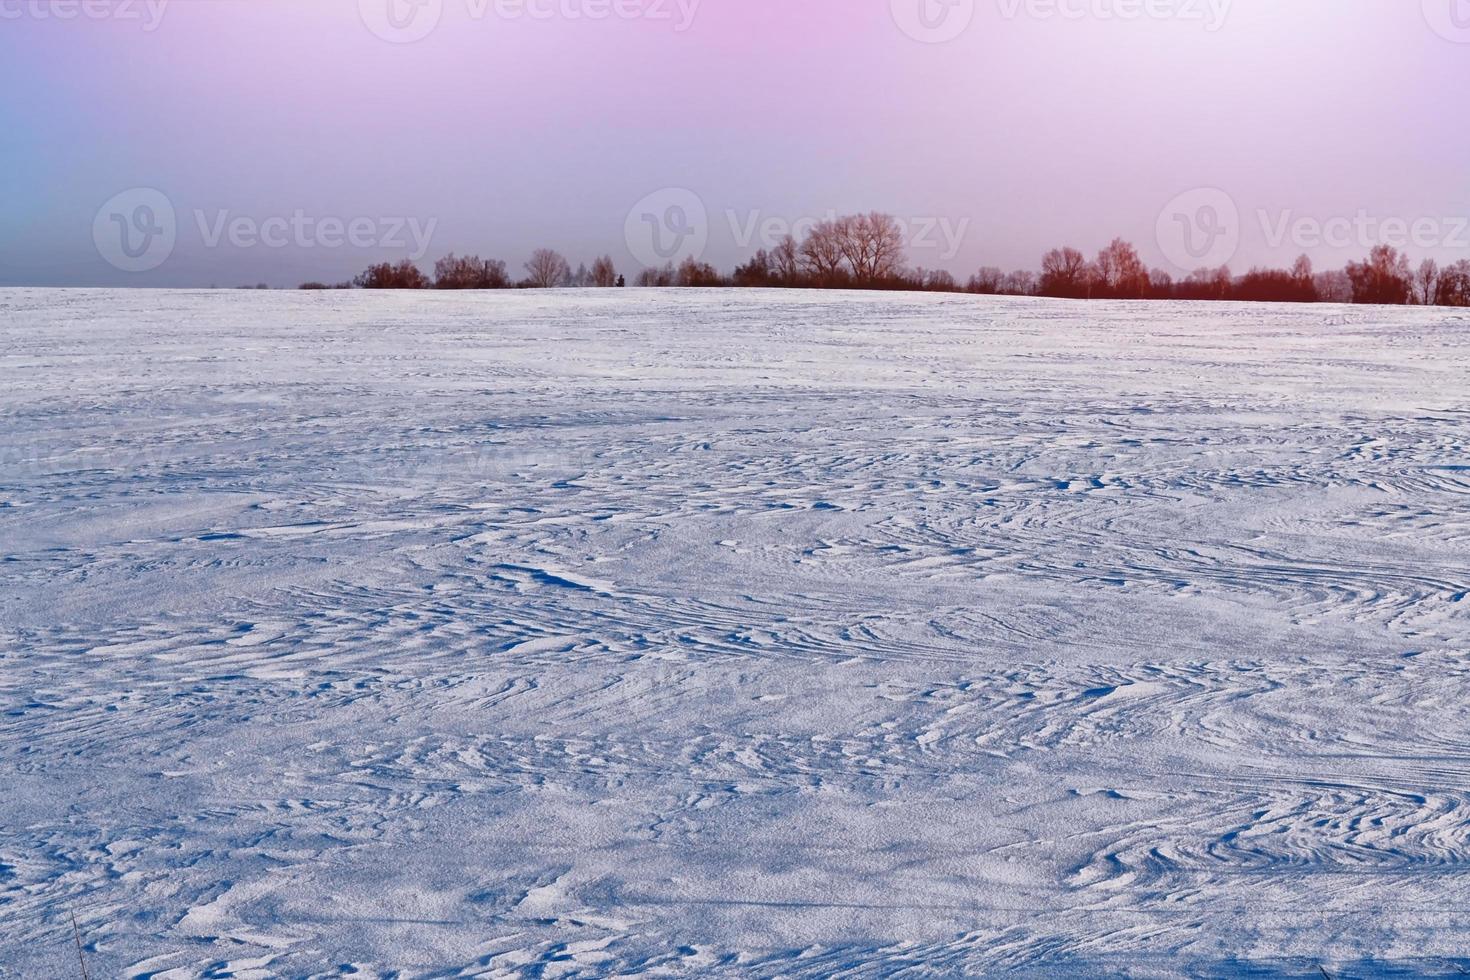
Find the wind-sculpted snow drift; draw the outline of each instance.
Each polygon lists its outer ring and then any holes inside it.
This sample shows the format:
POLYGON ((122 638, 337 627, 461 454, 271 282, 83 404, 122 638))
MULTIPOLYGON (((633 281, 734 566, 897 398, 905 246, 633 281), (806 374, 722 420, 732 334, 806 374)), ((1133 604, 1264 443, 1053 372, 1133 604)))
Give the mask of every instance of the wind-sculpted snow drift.
POLYGON ((920 295, 666 291, 434 294, 1 291, 0 654, 0 976, 77 975, 73 914, 93 977, 1133 975, 1463 975, 1470 958, 1470 321, 1442 310, 1093 304, 920 295))

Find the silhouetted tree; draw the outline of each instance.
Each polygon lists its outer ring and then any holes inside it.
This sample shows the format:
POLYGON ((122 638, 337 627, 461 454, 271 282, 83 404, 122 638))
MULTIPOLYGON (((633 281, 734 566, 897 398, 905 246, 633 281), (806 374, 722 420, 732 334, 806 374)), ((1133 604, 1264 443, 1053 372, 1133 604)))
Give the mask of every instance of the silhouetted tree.
POLYGON ((675 284, 681 287, 711 287, 723 285, 724 281, 719 272, 710 264, 698 261, 691 256, 686 258, 680 265, 678 269, 675 284))
POLYGON ((770 255, 763 249, 757 251, 747 263, 736 268, 733 277, 734 285, 744 287, 761 287, 769 285, 772 277, 770 255))
POLYGON ((1223 266, 1214 269, 1204 268, 1192 272, 1184 281, 1175 284, 1174 294, 1177 298, 1186 300, 1209 301, 1220 301, 1228 298, 1233 284, 1233 278, 1228 267, 1223 266))
MULTIPOLYGON (((1237 279, 1227 267, 1199 270, 1178 281, 1162 270, 1147 270, 1133 245, 1118 237, 1089 262, 1075 247, 1047 251, 1039 277, 1025 270, 1004 274, 996 267, 981 267, 963 289, 980 294, 1038 295, 1073 298, 1224 300, 1247 302, 1341 302, 1470 306, 1470 259, 1442 268, 1430 258, 1412 269, 1407 257, 1391 246, 1376 246, 1365 261, 1350 263, 1345 270, 1315 274, 1309 257, 1301 255, 1289 270, 1257 267, 1237 279)), ((759 250, 728 277, 708 263, 690 257, 680 264, 642 270, 636 278, 639 286, 769 286, 957 291, 961 288, 949 271, 904 268, 904 247, 901 224, 889 214, 871 212, 818 222, 802 242, 787 234, 771 251, 759 250)), ((538 249, 526 264, 528 276, 520 286, 541 288, 569 285, 608 287, 627 285, 606 254, 572 272, 565 258, 551 249, 538 249)), ((501 289, 511 285, 503 262, 450 253, 435 264, 433 285, 445 289, 501 289)), ((331 288, 418 289, 432 284, 412 261, 375 264, 350 282, 331 287, 316 281, 301 284, 306 291, 331 288)))
POLYGON ((869 286, 892 277, 900 270, 905 255, 902 231, 896 219, 889 215, 874 211, 867 214, 847 216, 838 219, 829 225, 838 250, 847 263, 849 273, 856 285, 869 286))
POLYGON ((1411 290, 1412 276, 1407 258, 1387 244, 1374 247, 1367 261, 1350 263, 1346 270, 1352 285, 1354 303, 1369 304, 1402 305, 1408 302, 1411 290))
POLYGON ((843 235, 836 222, 824 221, 813 227, 799 247, 803 271, 819 286, 833 286, 845 283, 843 235))
POLYGON ((661 268, 647 268, 641 271, 636 280, 636 285, 640 287, 670 287, 675 285, 677 274, 671 261, 661 268))
POLYGON ((1025 296, 1035 295, 1036 289, 1036 276, 1032 272, 1025 270, 1017 270, 1006 275, 1001 284, 1001 293, 1008 295, 1025 296))
POLYGON ((1005 274, 1001 279, 999 292, 1003 295, 1030 295, 1034 293, 1036 284, 1036 278, 1034 274, 1025 270, 1017 270, 1005 274))
POLYGON ((421 289, 429 287, 429 279, 409 260, 403 260, 397 264, 383 263, 372 266, 354 279, 354 286, 366 289, 421 289))
POLYGON ((594 262, 591 273, 592 279, 592 285, 601 288, 615 287, 619 278, 612 259, 609 255, 604 255, 594 262))
POLYGON ((1302 254, 1294 263, 1290 274, 1303 295, 1312 295, 1315 300, 1316 294, 1313 265, 1309 256, 1302 254))
POLYGON ((534 288, 552 288, 565 285, 570 280, 571 271, 567 260, 553 249, 537 249, 525 266, 528 274, 528 284, 534 288))
POLYGON ((1233 283, 1229 296, 1232 300, 1251 302, 1317 302, 1317 292, 1309 271, 1303 276, 1298 272, 1276 269, 1254 268, 1233 283))
POLYGON ((951 273, 945 270, 934 270, 929 272, 925 278, 924 288, 931 291, 950 292, 958 292, 959 288, 957 281, 951 273))
POLYGON ((1461 260, 1444 269, 1439 277, 1436 290, 1436 305, 1460 307, 1470 306, 1470 260, 1461 260))
POLYGON ((1105 297, 1119 299, 1141 299, 1146 295, 1149 286, 1148 273, 1134 246, 1122 239, 1118 238, 1100 252, 1095 264, 1098 284, 1097 294, 1105 297))
POLYGON ((1352 282, 1343 270, 1332 270, 1316 274, 1313 278, 1313 285, 1319 302, 1344 304, 1353 302, 1353 291, 1352 282))
POLYGON ((452 253, 437 262, 435 268, 435 287, 441 289, 504 289, 511 285, 504 261, 497 260, 485 260, 475 256, 457 257, 452 253))
POLYGON ((983 295, 994 295, 1002 292, 1005 276, 999 268, 993 267, 982 267, 975 274, 971 276, 967 284, 967 291, 983 295))
POLYGON ((1230 269, 1227 265, 1223 265, 1214 270, 1211 286, 1212 291, 1217 299, 1227 299, 1234 280, 1230 269))
POLYGON ((792 286, 800 285, 801 279, 801 259, 799 247, 794 237, 788 234, 773 249, 770 255, 772 276, 783 285, 792 286))
POLYGON ((1089 262, 1084 267, 1082 273, 1082 281, 1084 292, 1084 298, 1090 299, 1103 298, 1105 283, 1102 272, 1095 262, 1089 262))
POLYGON ((1415 273, 1413 283, 1416 302, 1420 305, 1434 305, 1437 297, 1440 269, 1436 261, 1431 258, 1423 260, 1415 273))
POLYGON ((1083 254, 1074 248, 1068 247, 1050 251, 1043 257, 1041 278, 1038 289, 1040 295, 1065 298, 1081 298, 1087 295, 1086 271, 1087 263, 1083 254))
POLYGON ((1163 269, 1154 269, 1149 274, 1149 287, 1148 298, 1158 300, 1174 298, 1175 293, 1175 286, 1173 276, 1163 269))

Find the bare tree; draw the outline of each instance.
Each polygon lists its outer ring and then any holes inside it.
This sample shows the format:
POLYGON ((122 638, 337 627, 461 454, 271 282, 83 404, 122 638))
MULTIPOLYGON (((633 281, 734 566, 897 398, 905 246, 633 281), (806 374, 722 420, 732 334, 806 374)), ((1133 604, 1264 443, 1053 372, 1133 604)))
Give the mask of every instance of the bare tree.
POLYGON ((1149 272, 1149 296, 1154 299, 1167 299, 1174 297, 1174 283, 1173 276, 1165 270, 1157 268, 1149 272))
POLYGON ((441 289, 497 289, 506 288, 511 284, 503 261, 495 260, 485 260, 475 256, 457 257, 452 253, 436 262, 434 287, 441 289))
POLYGON ((794 237, 788 234, 773 249, 770 256, 772 275, 784 284, 793 286, 799 282, 801 271, 801 259, 798 245, 794 237))
POLYGON ((803 269, 820 285, 831 286, 840 280, 845 258, 843 247, 843 234, 836 222, 824 221, 814 226, 800 246, 800 253, 803 269))
POLYGON ((1291 271, 1291 277, 1304 289, 1313 282, 1314 276, 1313 264, 1309 256, 1302 254, 1295 262, 1291 271))
POLYGON ((953 274, 945 270, 934 270, 927 273, 924 283, 924 288, 931 291, 948 292, 959 292, 959 285, 953 274))
POLYGON ((1175 285, 1174 292, 1176 297, 1182 299, 1208 301, 1220 301, 1228 298, 1234 281, 1233 275, 1227 265, 1216 268, 1202 268, 1190 273, 1186 279, 1175 285))
POLYGON ((1081 276, 1084 297, 1088 299, 1100 298, 1103 294, 1105 285, 1102 273, 1095 262, 1089 262, 1084 266, 1081 276))
POLYGON ((1375 246, 1366 262, 1348 264, 1346 272, 1352 283, 1353 303, 1368 304, 1403 305, 1409 301, 1414 277, 1407 258, 1390 245, 1375 246))
POLYGON ((528 274, 530 285, 536 288, 552 288, 564 285, 571 278, 571 271, 567 260, 553 249, 537 249, 525 266, 528 274))
POLYGON ((723 285, 724 281, 720 274, 711 264, 698 261, 691 256, 684 259, 677 270, 676 285, 682 287, 711 287, 723 285))
POLYGON ((1041 295, 1057 297, 1078 298, 1086 295, 1086 284, 1083 277, 1087 266, 1085 257, 1075 248, 1067 247, 1050 251, 1043 257, 1042 272, 1039 288, 1041 295))
POLYGON ((1222 265, 1213 271, 1212 288, 1216 296, 1221 299, 1227 298, 1234 281, 1234 277, 1228 265, 1222 265))
POLYGON ((605 254, 594 262, 591 273, 593 285, 600 288, 608 288, 616 286, 617 272, 611 257, 605 254))
POLYGON ((869 275, 862 232, 858 227, 858 218, 854 216, 842 216, 831 222, 831 231, 835 245, 847 267, 849 273, 857 282, 866 282, 869 275))
POLYGON ((763 249, 759 249, 747 263, 736 267, 732 279, 734 285, 742 287, 757 287, 768 286, 771 281, 771 262, 769 253, 763 249))
POLYGON ((640 272, 636 280, 636 285, 640 287, 670 287, 675 285, 677 273, 671 261, 661 268, 646 268, 640 272))
POLYGON ((1433 258, 1422 261, 1414 276, 1417 303, 1425 306, 1434 305, 1436 300, 1438 283, 1440 276, 1440 268, 1433 258))
POLYGON ((906 260, 906 251, 902 228, 893 216, 872 211, 866 218, 867 233, 870 237, 871 272, 874 281, 880 281, 898 276, 906 260))
POLYGON ((1006 277, 1000 269, 995 267, 982 267, 969 280, 967 287, 968 292, 986 295, 1000 294, 1006 277))
POLYGON ((1436 293, 1436 305, 1465 307, 1470 305, 1470 260, 1461 260, 1444 269, 1439 278, 1436 293))
POLYGON ((1333 270, 1316 274, 1313 278, 1313 286, 1320 302, 1345 304, 1353 301, 1352 282, 1343 270, 1333 270))
POLYGON ((1292 271, 1268 268, 1254 267, 1230 286, 1229 298, 1236 301, 1251 302, 1318 302, 1318 294, 1310 272, 1310 263, 1301 258, 1292 271))
POLYGON ((904 262, 904 246, 902 230, 896 219, 889 215, 875 211, 867 214, 842 217, 832 224, 838 246, 855 282, 861 285, 870 285, 891 277, 898 272, 904 262))
POLYGON ((1100 294, 1113 298, 1126 299, 1139 299, 1146 295, 1149 285, 1148 273, 1134 246, 1119 237, 1099 253, 1096 264, 1100 294))
POLYGON ((1001 286, 1001 293, 1008 295, 1028 296, 1036 294, 1037 283, 1035 274, 1027 270, 1018 270, 1005 276, 1001 286))

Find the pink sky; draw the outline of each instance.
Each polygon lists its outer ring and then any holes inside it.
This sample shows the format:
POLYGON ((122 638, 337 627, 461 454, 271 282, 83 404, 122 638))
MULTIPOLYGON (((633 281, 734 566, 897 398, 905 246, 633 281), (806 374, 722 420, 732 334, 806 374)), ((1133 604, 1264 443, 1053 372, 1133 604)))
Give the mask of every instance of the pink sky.
POLYGON ((345 277, 381 250, 208 245, 196 217, 416 218, 435 227, 428 258, 466 248, 519 264, 536 245, 556 245, 576 263, 606 251, 631 271, 639 248, 624 235, 630 207, 664 188, 688 188, 704 208, 708 259, 728 268, 756 246, 737 232, 760 219, 794 222, 836 211, 879 208, 936 230, 912 250, 912 262, 965 275, 981 264, 1035 268, 1044 248, 1069 242, 1091 253, 1116 234, 1134 239, 1150 264, 1169 265, 1168 244, 1157 242, 1160 211, 1182 191, 1221 188, 1241 212, 1232 266, 1286 262, 1305 249, 1325 267, 1367 251, 1361 218, 1438 222, 1436 236, 1410 251, 1450 259, 1470 255, 1451 225, 1470 210, 1470 139, 1456 106, 1470 86, 1470 39, 1448 30, 1426 0, 979 0, 955 39, 930 44, 903 31, 909 12, 889 0, 682 0, 618 0, 639 16, 588 17, 613 0, 545 0, 548 18, 470 0, 444 0, 433 31, 411 44, 380 39, 357 0, 171 0, 155 25, 139 0, 136 20, 41 17, 23 1, 1 0, 0 84, 28 95, 0 107, 0 158, 22 192, 0 205, 0 282, 199 284, 345 277), (167 263, 142 275, 122 274, 102 260, 93 241, 94 215, 109 197, 138 187, 159 189, 176 209, 179 242, 167 263), (1348 246, 1303 244, 1301 221, 1359 218, 1348 246), (1290 228, 1276 243, 1265 230, 1290 228))

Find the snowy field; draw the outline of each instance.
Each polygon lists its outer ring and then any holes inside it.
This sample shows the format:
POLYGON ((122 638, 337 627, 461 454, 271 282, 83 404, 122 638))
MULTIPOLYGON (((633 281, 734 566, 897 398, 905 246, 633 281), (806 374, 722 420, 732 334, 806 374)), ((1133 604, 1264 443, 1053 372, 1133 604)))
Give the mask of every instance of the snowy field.
POLYGON ((667 291, 420 294, 0 290, 0 977, 77 977, 74 914, 92 978, 608 976, 1296 976, 1465 975, 1470 957, 1470 319, 1442 310, 1095 304, 928 295, 667 291))

